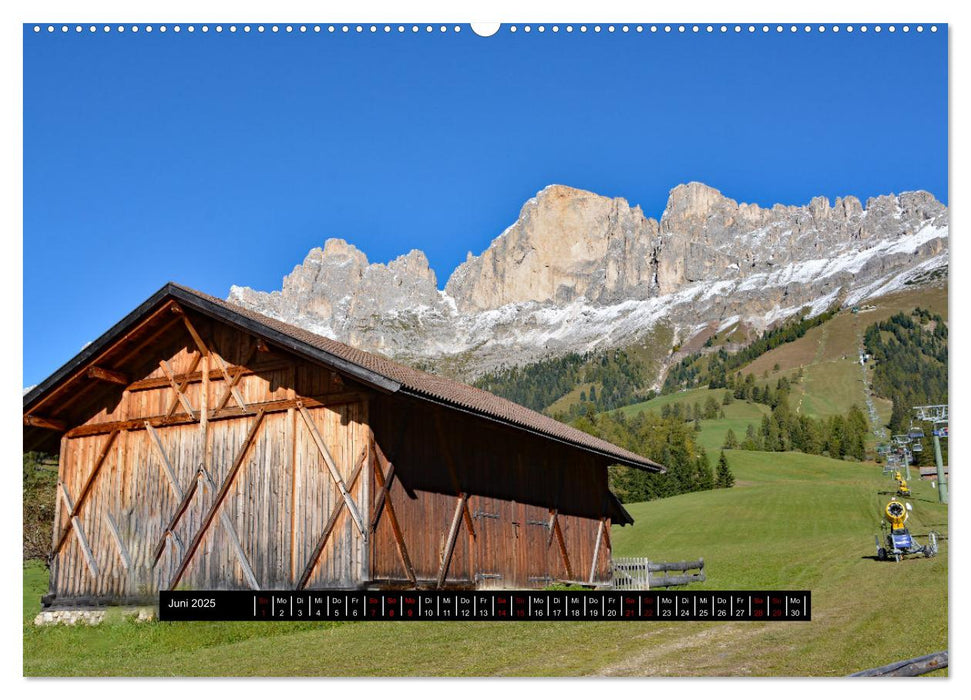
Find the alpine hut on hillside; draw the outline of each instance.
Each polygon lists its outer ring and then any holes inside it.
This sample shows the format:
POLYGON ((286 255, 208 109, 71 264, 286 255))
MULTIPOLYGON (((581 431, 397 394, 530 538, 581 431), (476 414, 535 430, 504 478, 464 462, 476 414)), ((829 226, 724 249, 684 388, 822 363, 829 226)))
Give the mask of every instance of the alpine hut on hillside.
POLYGON ((608 487, 607 466, 614 463, 660 472, 658 464, 484 391, 409 368, 190 289, 169 283, 24 397, 24 449, 60 452, 48 605, 153 601, 159 590, 405 587, 542 587, 556 580, 606 585, 611 579, 610 524, 633 521, 608 487))

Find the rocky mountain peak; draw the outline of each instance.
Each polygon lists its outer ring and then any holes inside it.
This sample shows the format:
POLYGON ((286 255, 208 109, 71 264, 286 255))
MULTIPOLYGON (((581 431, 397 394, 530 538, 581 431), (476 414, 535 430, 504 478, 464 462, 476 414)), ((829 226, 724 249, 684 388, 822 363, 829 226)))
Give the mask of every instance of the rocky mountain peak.
POLYGON ((365 349, 376 350, 405 361, 446 363, 466 379, 501 364, 520 364, 548 355, 635 342, 660 323, 670 327, 681 341, 702 329, 741 321, 758 330, 810 307, 816 314, 835 302, 852 303, 899 288, 947 266, 948 209, 925 191, 869 198, 864 209, 857 197, 814 197, 805 206, 741 204, 699 181, 672 188, 660 223, 626 201, 563 185, 549 185, 522 205, 518 218, 479 255, 471 254, 455 269, 441 292, 424 252, 413 250, 386 263, 370 263, 364 253, 342 239, 330 238, 284 278, 281 290, 267 293, 233 286, 229 299, 365 349))

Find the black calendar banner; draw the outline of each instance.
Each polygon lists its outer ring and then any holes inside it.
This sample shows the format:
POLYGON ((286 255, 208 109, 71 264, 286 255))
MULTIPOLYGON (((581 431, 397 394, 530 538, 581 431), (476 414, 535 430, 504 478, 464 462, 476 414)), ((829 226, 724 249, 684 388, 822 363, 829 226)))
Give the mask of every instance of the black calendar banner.
POLYGON ((811 621, 811 593, 807 591, 487 591, 470 592, 448 591, 162 591, 159 596, 159 618, 166 621, 518 621, 811 621))

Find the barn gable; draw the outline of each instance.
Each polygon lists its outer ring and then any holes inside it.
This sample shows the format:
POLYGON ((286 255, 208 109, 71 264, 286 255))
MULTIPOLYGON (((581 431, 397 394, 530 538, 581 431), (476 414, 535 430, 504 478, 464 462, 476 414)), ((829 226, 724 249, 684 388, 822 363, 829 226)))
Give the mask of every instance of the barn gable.
POLYGON ((341 588, 380 585, 428 586, 543 585, 553 580, 602 581, 609 575, 609 522, 632 522, 606 485, 606 464, 621 463, 659 471, 659 465, 485 392, 419 372, 182 287, 169 284, 24 398, 25 449, 50 448, 60 439, 60 477, 52 562, 52 600, 140 600, 167 588, 341 588))

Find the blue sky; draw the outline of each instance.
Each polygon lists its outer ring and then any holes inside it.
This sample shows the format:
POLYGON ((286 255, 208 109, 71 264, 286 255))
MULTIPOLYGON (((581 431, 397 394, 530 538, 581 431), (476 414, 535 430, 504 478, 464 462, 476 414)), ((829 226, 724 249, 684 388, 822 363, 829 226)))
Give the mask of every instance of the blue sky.
POLYGON ((802 204, 817 194, 869 196, 922 188, 947 202, 947 36, 941 32, 712 34, 519 32, 479 38, 464 25, 462 33, 187 33, 34 33, 29 25, 24 30, 24 386, 44 378, 170 279, 225 297, 232 283, 273 290, 308 250, 330 237, 343 237, 380 263, 418 247, 426 252, 442 284, 468 251, 478 253, 516 217, 523 202, 549 183, 561 183, 627 199, 658 218, 672 186, 698 179, 743 202, 802 204))

